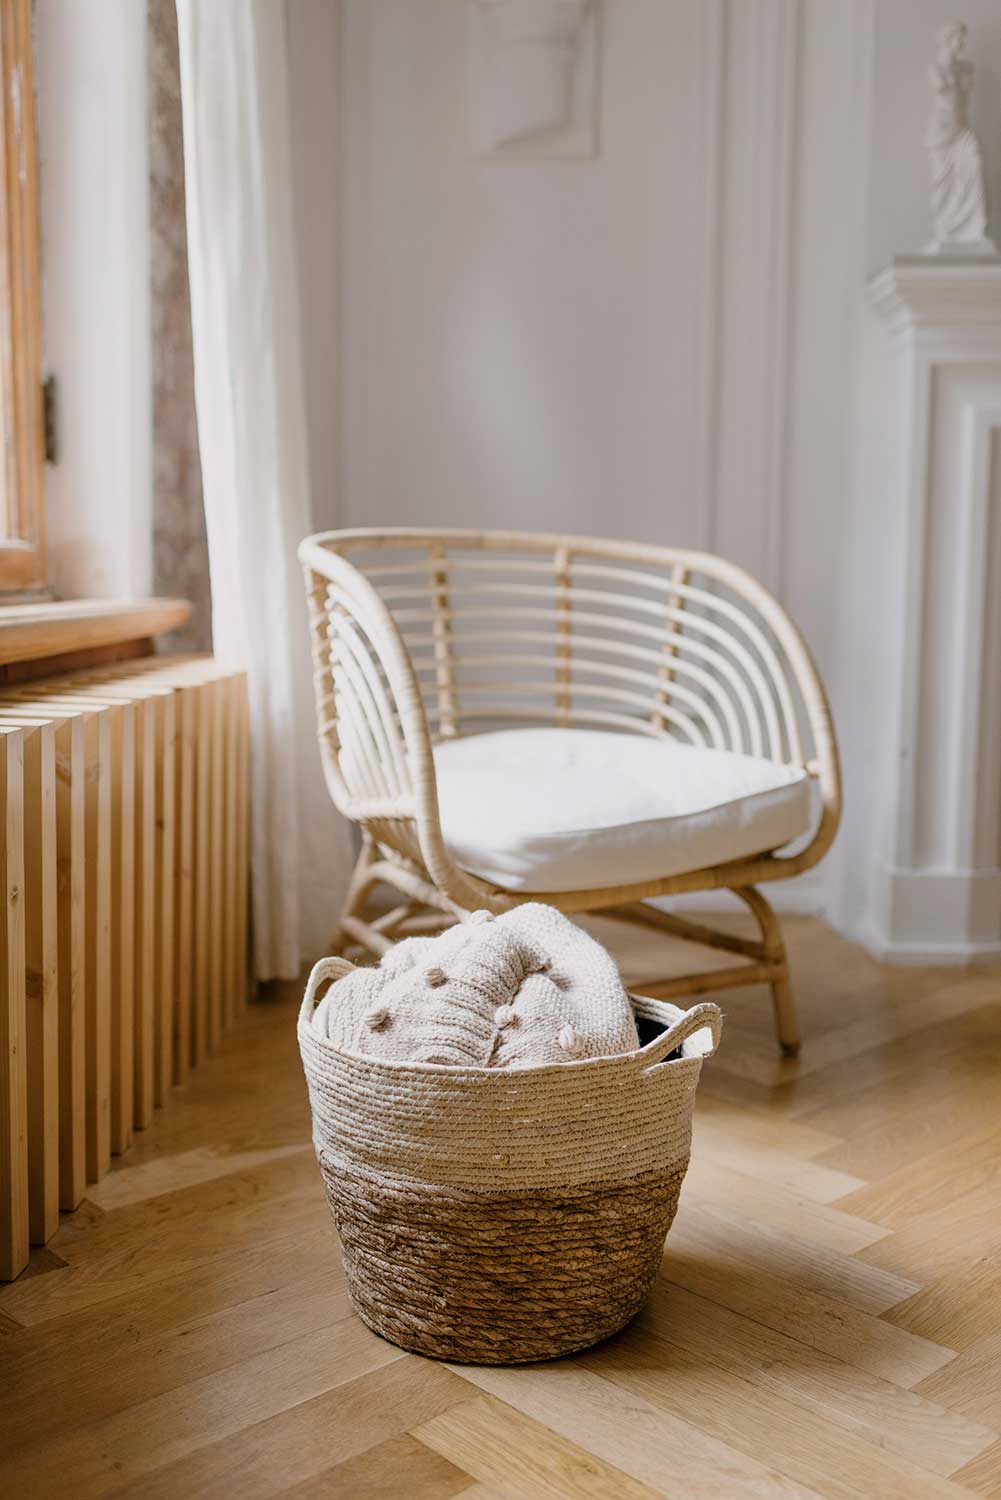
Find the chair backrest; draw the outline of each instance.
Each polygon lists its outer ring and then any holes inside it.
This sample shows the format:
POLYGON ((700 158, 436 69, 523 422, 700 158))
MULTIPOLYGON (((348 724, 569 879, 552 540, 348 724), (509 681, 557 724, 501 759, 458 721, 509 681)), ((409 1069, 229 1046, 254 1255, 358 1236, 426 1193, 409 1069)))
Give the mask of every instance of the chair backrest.
POLYGON ((321 739, 332 792, 344 811, 433 795, 432 743, 499 726, 536 724, 613 728, 807 766, 822 781, 826 801, 838 799, 836 752, 824 692, 799 632, 772 596, 743 570, 710 555, 618 541, 550 535, 382 528, 325 533, 309 539, 300 549, 310 598, 321 739))

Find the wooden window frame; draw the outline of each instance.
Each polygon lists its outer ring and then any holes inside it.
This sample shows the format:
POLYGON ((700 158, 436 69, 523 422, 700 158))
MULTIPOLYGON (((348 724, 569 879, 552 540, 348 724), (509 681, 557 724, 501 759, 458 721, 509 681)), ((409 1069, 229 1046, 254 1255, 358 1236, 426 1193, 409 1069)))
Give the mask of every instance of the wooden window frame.
POLYGON ((45 446, 42 383, 42 342, 38 212, 38 189, 31 0, 0 0, 0 163, 4 175, 0 195, 0 395, 4 449, 5 518, 0 537, 0 595, 37 594, 46 585, 44 491, 45 446))

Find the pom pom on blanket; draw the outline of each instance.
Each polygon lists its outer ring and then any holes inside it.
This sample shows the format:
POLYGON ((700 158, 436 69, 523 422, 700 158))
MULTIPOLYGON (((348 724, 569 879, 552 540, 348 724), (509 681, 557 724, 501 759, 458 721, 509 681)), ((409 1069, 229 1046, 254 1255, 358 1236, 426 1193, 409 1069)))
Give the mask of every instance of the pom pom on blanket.
POLYGON ((639 1044, 632 1008, 613 959, 601 945, 551 906, 526 903, 492 920, 484 912, 434 938, 408 938, 390 950, 377 967, 356 969, 332 985, 314 1013, 313 1027, 346 1052, 381 1058, 502 1069, 541 1065, 632 1052, 639 1044))

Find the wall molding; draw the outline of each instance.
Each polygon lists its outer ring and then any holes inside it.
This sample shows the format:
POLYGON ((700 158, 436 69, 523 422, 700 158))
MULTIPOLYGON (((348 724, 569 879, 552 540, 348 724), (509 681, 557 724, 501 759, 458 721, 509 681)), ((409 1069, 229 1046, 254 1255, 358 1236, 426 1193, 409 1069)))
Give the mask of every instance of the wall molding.
POLYGON ((885 685, 893 707, 884 751, 885 825, 879 833, 871 897, 861 938, 876 955, 898 961, 970 961, 1001 954, 1001 795, 997 774, 1001 751, 1001 694, 995 680, 1001 657, 1001 613, 992 600, 991 580, 997 564, 1001 518, 1001 265, 959 266, 901 263, 881 273, 871 284, 871 305, 886 321, 893 353, 895 410, 884 413, 901 455, 892 487, 898 527, 897 570, 888 574, 886 586, 896 638, 891 679, 885 685))
POLYGON ((885 324, 894 342, 906 341, 916 345, 947 351, 950 345, 996 347, 1001 317, 1001 259, 976 263, 933 261, 926 257, 900 257, 871 280, 868 291, 870 306, 885 324))
POLYGON ((700 339, 698 344, 700 401, 698 447, 700 512, 699 545, 708 552, 716 547, 719 467, 720 388, 722 264, 722 226, 724 209, 726 129, 726 52, 727 0, 702 0, 699 9, 699 93, 702 103, 700 135, 703 176, 702 222, 704 271, 700 339))
POLYGON ((796 220, 802 7, 798 0, 726 0, 722 31, 725 82, 721 100, 723 205, 719 232, 728 250, 719 285, 718 338, 721 353, 718 484, 712 545, 738 558, 781 596, 786 568, 784 541, 787 504, 791 338, 796 298, 794 239, 796 220))

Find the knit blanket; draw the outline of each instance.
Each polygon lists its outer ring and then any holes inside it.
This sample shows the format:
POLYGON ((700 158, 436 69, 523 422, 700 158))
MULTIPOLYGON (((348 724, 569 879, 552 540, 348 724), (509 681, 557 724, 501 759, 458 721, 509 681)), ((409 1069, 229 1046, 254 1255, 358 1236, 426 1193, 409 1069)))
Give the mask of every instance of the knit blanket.
POLYGON ((313 1028, 347 1053, 396 1060, 505 1070, 634 1052, 639 1044, 632 1008, 613 959, 603 947, 561 913, 543 904, 524 904, 496 918, 481 911, 437 937, 405 939, 388 951, 377 966, 356 969, 332 985, 313 1014, 313 1028))

